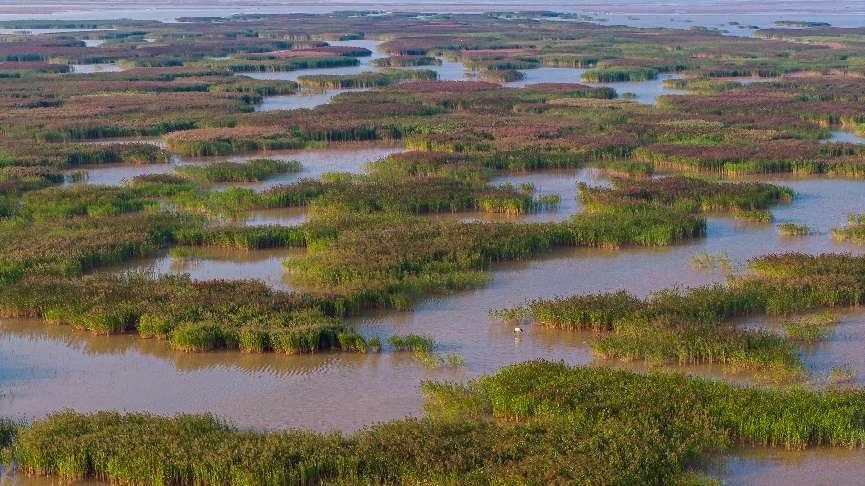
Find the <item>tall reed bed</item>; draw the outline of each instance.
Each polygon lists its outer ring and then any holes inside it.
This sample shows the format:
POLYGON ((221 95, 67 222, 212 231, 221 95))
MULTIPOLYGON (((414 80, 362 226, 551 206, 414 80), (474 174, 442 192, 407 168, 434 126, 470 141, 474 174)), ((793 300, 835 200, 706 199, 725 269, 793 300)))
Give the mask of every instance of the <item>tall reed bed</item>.
POLYGON ((194 180, 209 183, 232 182, 251 182, 260 181, 275 175, 291 172, 298 172, 302 170, 300 163, 293 161, 280 161, 268 159, 254 159, 243 163, 227 162, 218 162, 203 166, 189 165, 181 166, 174 169, 179 173, 194 180))
POLYGON ((387 181, 377 177, 369 177, 331 174, 321 180, 301 179, 297 183, 275 186, 262 192, 241 188, 233 188, 223 191, 204 191, 200 190, 180 191, 172 195, 171 200, 186 209, 218 214, 232 213, 255 208, 275 208, 309 206, 312 212, 331 212, 338 211, 359 213, 396 212, 414 214, 423 214, 468 211, 479 211, 517 215, 532 213, 555 205, 553 199, 533 198, 532 194, 512 188, 490 186, 481 182, 463 181, 450 177, 413 177, 387 181))
POLYGON ((502 419, 527 420, 538 417, 565 419, 572 417, 602 422, 607 417, 640 417, 669 424, 666 430, 692 431, 712 441, 702 444, 725 448, 734 445, 776 447, 796 450, 818 446, 857 448, 865 446, 865 403, 862 392, 810 391, 795 388, 786 390, 736 387, 722 382, 658 373, 643 375, 625 371, 585 367, 570 367, 564 364, 537 361, 512 366, 467 385, 429 384, 423 388, 433 415, 466 416, 491 415, 502 419))
POLYGON ((223 69, 238 73, 247 72, 277 72, 353 66, 357 66, 360 62, 355 57, 347 56, 324 56, 322 57, 302 57, 282 59, 252 59, 234 58, 222 60, 206 60, 200 61, 194 65, 218 69, 223 69))
POLYGON ((426 56, 391 56, 384 58, 376 59, 373 63, 380 67, 392 67, 390 68, 402 67, 423 66, 438 65, 442 64, 442 61, 434 57, 426 56))
POLYGON ((233 153, 285 149, 299 149, 309 146, 308 142, 297 138, 291 133, 272 127, 245 127, 241 128, 220 128, 177 131, 165 137, 165 143, 169 149, 181 155, 197 157, 205 156, 228 155, 233 153))
POLYGON ((535 361, 508 367, 468 384, 428 383, 423 385, 427 418, 385 422, 349 435, 288 431, 270 433, 242 431, 210 415, 183 415, 170 418, 144 414, 59 412, 16 429, 6 455, 22 473, 52 476, 65 481, 94 478, 133 483, 221 484, 232 483, 295 484, 326 482, 401 483, 421 481, 490 483, 659 484, 699 482, 687 469, 695 462, 738 445, 799 449, 818 446, 854 448, 865 446, 865 401, 858 391, 819 391, 743 388, 713 381, 659 373, 641 375, 630 372, 535 361))
POLYGON ((174 242, 180 245, 205 246, 214 246, 232 248, 244 250, 272 248, 301 247, 306 246, 306 235, 303 228, 274 225, 257 227, 241 226, 199 227, 184 227, 174 233, 174 242))
POLYGON ((25 194, 21 199, 21 206, 18 213, 24 216, 41 221, 48 221, 79 216, 97 217, 110 216, 140 211, 148 207, 152 207, 153 203, 123 188, 103 186, 94 186, 80 185, 65 188, 54 187, 25 194))
POLYGON ((793 193, 790 189, 763 183, 733 183, 717 182, 681 176, 670 176, 658 179, 613 178, 613 189, 599 188, 590 188, 583 183, 580 187, 580 197, 583 202, 591 207, 636 204, 654 204, 693 211, 710 212, 729 212, 736 213, 767 209, 773 205, 792 201, 793 193))
POLYGON ((647 81, 656 79, 658 74, 657 70, 649 68, 633 67, 603 67, 587 71, 582 74, 582 81, 598 83, 605 82, 647 81))
POLYGON ((377 72, 368 72, 350 75, 307 75, 298 77, 298 82, 301 87, 309 89, 349 89, 370 88, 384 86, 410 80, 437 80, 437 72, 430 70, 415 70, 385 69, 377 72))
POLYGON ((73 278, 96 267, 125 262, 138 257, 151 256, 169 245, 177 228, 186 223, 172 214, 127 213, 117 215, 93 217, 78 217, 56 221, 40 221, 29 223, 18 220, 11 220, 0 226, 0 238, 3 250, 0 260, 0 282, 7 284, 12 283, 27 275, 61 275, 73 278))
POLYGON ((675 434, 695 428, 669 427, 652 433, 653 422, 647 424, 633 418, 611 418, 598 424, 584 421, 561 422, 536 420, 525 424, 499 424, 487 420, 451 421, 409 419, 376 425, 349 436, 296 431, 263 433, 242 431, 212 416, 183 415, 171 418, 140 414, 60 412, 19 430, 9 455, 21 471, 33 475, 48 475, 67 481, 99 477, 113 482, 199 484, 255 483, 259 484, 463 482, 482 483, 525 483, 562 482, 591 485, 606 481, 624 484, 672 482, 682 475, 683 463, 708 443, 703 434, 682 447, 675 434))
POLYGON ((174 349, 195 352, 225 349, 249 352, 309 353, 329 350, 363 352, 381 348, 377 340, 368 340, 334 318, 346 310, 334 300, 274 291, 259 281, 221 281, 193 282, 186 276, 168 276, 156 278, 143 274, 105 275, 98 274, 75 279, 32 277, 0 289, 0 307, 3 315, 41 318, 53 323, 64 324, 98 334, 136 333, 141 337, 167 340, 174 349))

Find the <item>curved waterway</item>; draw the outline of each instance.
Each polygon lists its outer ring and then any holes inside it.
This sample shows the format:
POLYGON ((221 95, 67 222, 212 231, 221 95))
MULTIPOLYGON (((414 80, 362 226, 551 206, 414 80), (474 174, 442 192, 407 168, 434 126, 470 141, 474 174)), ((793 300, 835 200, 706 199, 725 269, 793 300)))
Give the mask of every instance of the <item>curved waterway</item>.
POLYGON ((186 248, 184 253, 171 252, 161 256, 138 260, 132 263, 103 269, 102 271, 121 273, 148 273, 155 276, 187 274, 193 280, 200 281, 224 279, 229 280, 260 280, 275 290, 292 291, 293 287, 284 272, 282 264, 286 260, 298 257, 305 253, 305 249, 273 249, 240 251, 217 248, 186 248))
POLYGON ((181 165, 203 165, 223 161, 240 162, 265 158, 284 161, 291 160, 300 162, 304 168, 299 172, 281 174, 260 182, 234 185, 249 187, 259 190, 263 190, 277 185, 290 183, 302 178, 320 178, 322 174, 329 172, 347 172, 361 174, 369 162, 381 159, 405 150, 397 147, 377 147, 365 145, 345 145, 325 149, 280 151, 223 157, 189 158, 173 157, 171 163, 159 164, 109 164, 88 166, 69 171, 69 177, 67 184, 81 183, 90 184, 119 185, 137 176, 143 175, 169 173, 181 165), (77 179, 70 177, 74 174, 82 174, 77 179))
POLYGON ((654 105, 658 97, 663 95, 686 94, 686 91, 668 88, 663 85, 664 81, 670 79, 678 79, 682 76, 667 74, 659 74, 655 80, 602 83, 590 83, 582 80, 582 74, 591 69, 579 68, 562 68, 542 67, 537 69, 521 70, 524 76, 522 80, 504 83, 507 87, 524 87, 532 84, 545 83, 578 83, 596 87, 606 87, 613 88, 620 97, 627 97, 638 103, 654 105))
MULTIPOLYGON (((373 61, 387 57, 386 53, 379 48, 383 41, 376 40, 351 40, 349 41, 330 41, 329 45, 338 46, 359 47, 368 49, 372 52, 371 56, 359 57, 359 64, 355 66, 298 70, 281 72, 253 72, 240 74, 256 79, 267 80, 285 80, 296 81, 300 76, 321 75, 351 75, 382 70, 373 61)), ((329 102, 340 93, 365 91, 367 89, 359 88, 355 89, 313 90, 303 89, 293 95, 282 95, 265 97, 260 105, 256 107, 256 111, 266 111, 298 109, 302 108, 311 109, 329 102)), ((437 65, 396 68, 400 69, 426 69, 436 71, 438 80, 467 80, 467 74, 462 63, 440 59, 441 64, 437 65)))

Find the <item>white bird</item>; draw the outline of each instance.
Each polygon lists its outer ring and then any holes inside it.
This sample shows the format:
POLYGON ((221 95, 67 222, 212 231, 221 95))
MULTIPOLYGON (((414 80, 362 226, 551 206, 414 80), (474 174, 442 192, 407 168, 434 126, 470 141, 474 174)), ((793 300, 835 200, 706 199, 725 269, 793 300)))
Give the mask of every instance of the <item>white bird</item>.
POLYGON ((523 332, 523 329, 520 327, 514 327, 513 331, 515 334, 519 334, 523 332))

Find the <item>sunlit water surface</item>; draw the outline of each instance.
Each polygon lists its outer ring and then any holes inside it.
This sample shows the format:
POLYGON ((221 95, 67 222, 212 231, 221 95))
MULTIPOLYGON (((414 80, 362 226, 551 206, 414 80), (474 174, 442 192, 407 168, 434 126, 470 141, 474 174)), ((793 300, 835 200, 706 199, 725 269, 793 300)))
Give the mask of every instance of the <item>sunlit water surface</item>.
POLYGON ((677 94, 685 94, 685 91, 668 88, 663 85, 664 81, 670 79, 680 79, 679 75, 661 74, 654 80, 621 82, 597 83, 590 83, 582 80, 582 74, 590 69, 580 68, 561 68, 543 67, 535 69, 521 70, 524 76, 522 80, 505 83, 505 86, 514 87, 522 87, 533 84, 542 83, 578 83, 596 87, 608 87, 614 89, 620 98, 626 98, 642 104, 654 105, 659 96, 677 94))

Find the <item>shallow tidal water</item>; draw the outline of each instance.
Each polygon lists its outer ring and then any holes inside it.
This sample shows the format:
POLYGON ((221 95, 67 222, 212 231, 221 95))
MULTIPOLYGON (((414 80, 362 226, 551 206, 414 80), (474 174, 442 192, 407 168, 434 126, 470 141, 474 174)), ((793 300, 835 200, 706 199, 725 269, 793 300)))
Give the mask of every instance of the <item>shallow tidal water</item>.
POLYGON ((542 67, 537 69, 521 70, 525 78, 521 80, 503 84, 510 87, 524 87, 532 84, 545 83, 577 83, 595 87, 606 87, 613 88, 621 99, 627 94, 631 95, 628 99, 643 104, 655 105, 658 96, 678 94, 685 94, 685 91, 667 88, 662 83, 668 79, 677 79, 681 76, 666 74, 660 74, 655 80, 620 82, 598 83, 590 83, 582 80, 582 74, 591 69, 579 68, 564 68, 542 67))
POLYGON ((290 291, 294 288, 286 277, 282 264, 286 260, 298 257, 304 253, 305 249, 273 249, 240 251, 217 248, 193 248, 190 255, 174 255, 170 253, 157 257, 138 260, 131 264, 105 270, 123 273, 148 273, 158 276, 187 274, 193 280, 199 281, 224 279, 229 280, 260 280, 275 290, 290 291))
POLYGON ((109 164, 89 166, 69 171, 70 177, 68 184, 81 183, 90 184, 119 185, 139 175, 170 173, 179 165, 205 165, 210 163, 227 161, 236 162, 243 162, 255 159, 266 158, 285 161, 292 160, 300 162, 303 166, 301 171, 282 174, 254 183, 231 184, 236 187, 249 187, 258 190, 264 190, 277 185, 291 183, 303 178, 320 178, 322 174, 329 172, 347 172, 357 174, 362 173, 368 163, 405 150, 397 147, 378 147, 366 145, 345 145, 322 149, 275 151, 250 155, 239 155, 223 157, 189 158, 174 156, 171 162, 162 164, 109 164), (75 173, 83 173, 80 182, 75 182, 70 176, 75 173))
MULTIPOLYGON (((256 79, 297 81, 299 76, 320 75, 352 75, 364 72, 378 71, 382 69, 372 62, 379 59, 389 56, 379 48, 383 41, 375 40, 351 40, 349 41, 330 41, 329 45, 336 46, 361 47, 371 50, 373 55, 365 57, 359 57, 360 64, 356 66, 298 70, 281 72, 266 72, 242 73, 242 75, 256 79)), ((342 93, 366 91, 359 87, 358 89, 311 90, 303 89, 295 94, 264 97, 262 103, 256 107, 256 111, 266 111, 300 109, 311 109, 330 102, 334 97, 342 93)), ((456 81, 468 79, 463 63, 439 59, 443 62, 439 65, 396 68, 409 70, 414 69, 427 69, 436 71, 438 79, 456 81)))
POLYGON ((766 448, 738 449, 723 458, 719 458, 708 471, 711 476, 722 478, 725 485, 731 486, 746 485, 815 485, 826 486, 862 484, 862 477, 865 470, 865 453, 861 450, 852 450, 836 448, 816 448, 803 451, 790 451, 766 448))

